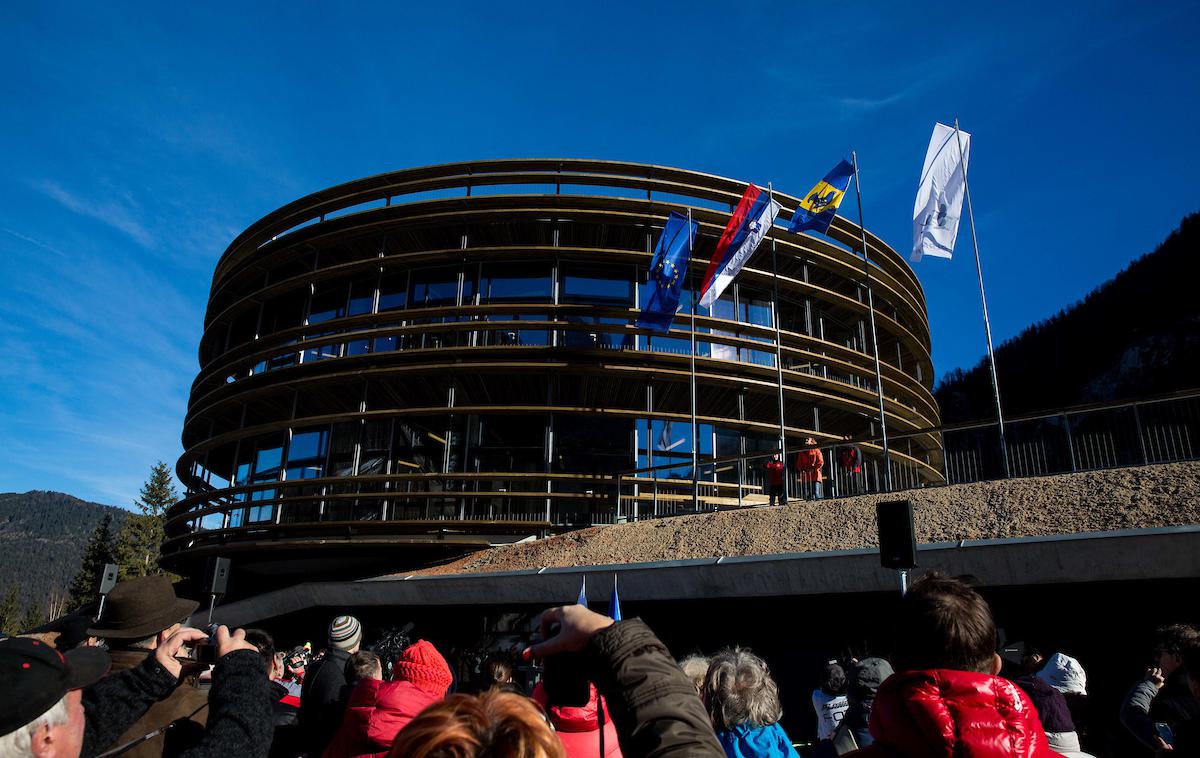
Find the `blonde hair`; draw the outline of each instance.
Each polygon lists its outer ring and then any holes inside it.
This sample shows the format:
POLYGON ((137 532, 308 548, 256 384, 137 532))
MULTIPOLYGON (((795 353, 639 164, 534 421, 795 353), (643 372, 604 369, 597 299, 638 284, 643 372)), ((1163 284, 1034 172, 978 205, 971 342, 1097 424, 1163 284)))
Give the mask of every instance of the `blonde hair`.
POLYGON ((490 690, 478 696, 455 694, 426 708, 398 734, 388 758, 478 758, 482 756, 504 756, 508 758, 567 758, 564 748, 543 714, 530 699, 517 694, 498 690, 490 690))
POLYGON ((685 675, 691 680, 695 687, 698 694, 702 693, 705 679, 710 663, 710 659, 704 655, 695 654, 682 659, 678 664, 685 675))

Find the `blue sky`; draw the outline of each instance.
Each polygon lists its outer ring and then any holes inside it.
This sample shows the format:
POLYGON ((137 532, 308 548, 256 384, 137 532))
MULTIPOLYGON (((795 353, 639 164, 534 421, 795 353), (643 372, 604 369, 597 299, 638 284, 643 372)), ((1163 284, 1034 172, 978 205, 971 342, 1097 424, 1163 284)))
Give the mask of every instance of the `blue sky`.
MULTIPOLYGON (((495 157, 596 157, 677 165, 803 192, 854 147, 861 163, 866 224, 899 250, 909 246, 913 193, 933 122, 958 117, 973 137, 971 183, 995 337, 999 342, 1078 298, 1159 242, 1188 213, 1200 209, 1200 146, 1194 134, 1200 115, 1200 3, 980 3, 938 20, 935 7, 896 3, 553 3, 315 4, 7 3, 0 10, 0 143, 6 148, 0 200, 0 491, 46 488, 126 506, 157 459, 174 463, 213 265, 231 238, 261 215, 305 193, 361 176, 428 163, 495 157)), ((928 260, 917 266, 929 303, 937 371, 974 364, 984 351, 975 274, 964 229, 955 261, 928 260)))

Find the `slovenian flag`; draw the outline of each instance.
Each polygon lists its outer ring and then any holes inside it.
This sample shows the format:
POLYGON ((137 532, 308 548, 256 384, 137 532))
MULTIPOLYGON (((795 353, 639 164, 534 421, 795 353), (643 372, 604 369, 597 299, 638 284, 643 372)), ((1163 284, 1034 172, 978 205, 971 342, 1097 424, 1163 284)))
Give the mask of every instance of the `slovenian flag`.
POLYGON ((843 159, 801 200, 791 220, 790 232, 814 231, 822 234, 826 233, 847 190, 853 173, 853 166, 843 159))
POLYGON ((708 308, 718 299, 724 290, 733 280, 764 238, 779 212, 781 205, 755 185, 750 184, 730 219, 717 245, 702 282, 700 304, 708 308))

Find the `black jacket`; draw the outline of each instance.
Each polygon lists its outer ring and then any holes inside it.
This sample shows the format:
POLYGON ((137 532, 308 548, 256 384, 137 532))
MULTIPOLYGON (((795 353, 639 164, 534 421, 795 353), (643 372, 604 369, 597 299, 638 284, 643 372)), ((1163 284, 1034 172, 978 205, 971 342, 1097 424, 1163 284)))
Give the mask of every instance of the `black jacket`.
POLYGON ((199 745, 181 754, 185 758, 217 758, 221 756, 244 756, 248 758, 266 758, 270 746, 274 727, 271 706, 269 680, 264 671, 260 653, 249 650, 238 650, 226 655, 219 660, 214 670, 212 687, 209 694, 210 713, 205 734, 199 745))
MULTIPOLYGON (((251 758, 266 757, 273 729, 268 688, 259 653, 241 649, 225 656, 215 666, 209 700, 210 712, 206 729, 198 743, 178 754, 187 758, 214 758, 218 756, 236 755, 251 758)), ((83 696, 86 717, 82 756, 92 756, 114 747, 113 742, 156 702, 170 694, 178 682, 153 656, 149 656, 136 667, 108 676, 85 690, 83 696)))
POLYGON ((716 738, 708 716, 691 682, 678 667, 666 648, 642 621, 633 619, 618 622, 596 634, 585 649, 582 659, 589 677, 604 697, 617 730, 622 753, 627 756, 696 756, 700 758, 725 758, 725 752, 716 738))
POLYGON ((305 746, 309 754, 320 755, 332 740, 340 726, 351 688, 350 683, 353 678, 349 670, 350 653, 337 649, 331 649, 325 654, 324 658, 309 670, 302 686, 299 722, 305 746))

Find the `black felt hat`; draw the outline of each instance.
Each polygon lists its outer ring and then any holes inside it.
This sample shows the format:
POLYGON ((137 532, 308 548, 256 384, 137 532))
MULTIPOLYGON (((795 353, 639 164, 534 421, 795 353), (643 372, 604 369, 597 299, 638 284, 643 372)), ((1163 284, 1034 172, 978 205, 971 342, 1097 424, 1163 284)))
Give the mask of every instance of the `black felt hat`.
POLYGON ((35 639, 16 637, 0 639, 0 735, 6 735, 28 724, 51 708, 69 691, 86 687, 104 676, 109 666, 109 656, 102 648, 86 647, 60 653, 51 646, 35 639))
POLYGON ((164 576, 147 576, 121 582, 108 594, 102 616, 87 630, 88 634, 111 640, 141 640, 156 634, 189 617, 198 607, 198 602, 177 598, 170 581, 164 576))

